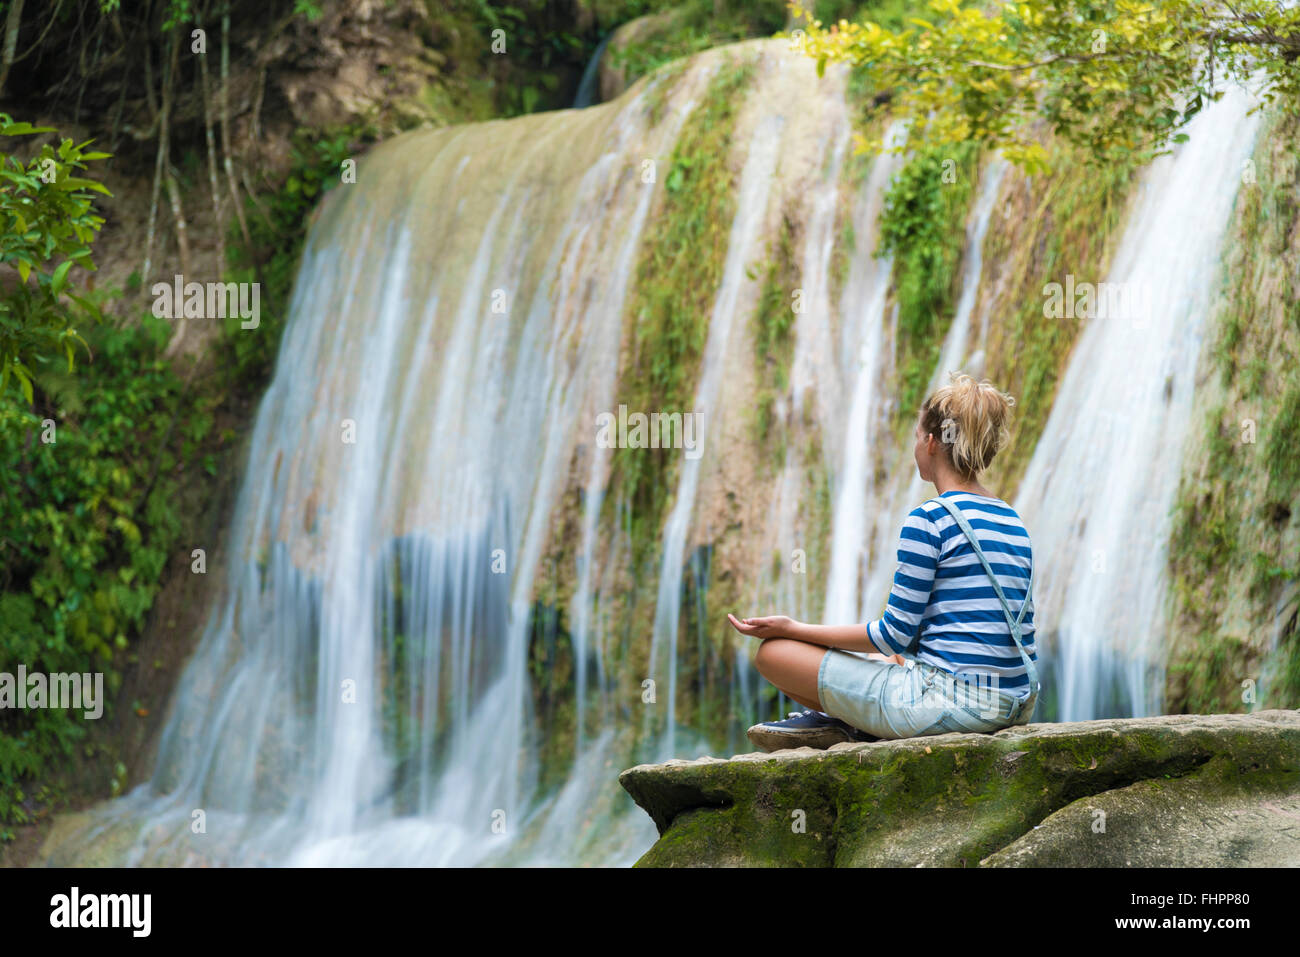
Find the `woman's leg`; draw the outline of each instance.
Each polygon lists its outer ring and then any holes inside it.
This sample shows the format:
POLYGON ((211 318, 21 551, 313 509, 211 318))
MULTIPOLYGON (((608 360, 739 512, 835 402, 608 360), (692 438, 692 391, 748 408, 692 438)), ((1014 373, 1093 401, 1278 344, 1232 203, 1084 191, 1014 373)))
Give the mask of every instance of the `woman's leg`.
POLYGON ((773 638, 762 642, 756 653, 755 665, 760 674, 789 697, 808 708, 824 711, 818 695, 818 677, 822 659, 827 651, 825 647, 791 639, 773 638))

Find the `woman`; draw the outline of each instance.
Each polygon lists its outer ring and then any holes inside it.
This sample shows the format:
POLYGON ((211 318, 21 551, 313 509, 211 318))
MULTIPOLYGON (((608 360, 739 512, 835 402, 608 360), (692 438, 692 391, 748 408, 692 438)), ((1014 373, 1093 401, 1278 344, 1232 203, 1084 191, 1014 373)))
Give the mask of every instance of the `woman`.
POLYGON ((728 620, 741 633, 763 639, 756 656, 756 668, 782 692, 809 710, 749 728, 749 739, 763 751, 802 746, 825 747, 841 741, 898 738, 956 732, 989 732, 1030 721, 1039 689, 1031 598, 1032 554, 1029 536, 1016 512, 977 481, 1006 440, 1012 397, 962 374, 953 374, 949 383, 924 401, 916 430, 914 456, 921 479, 934 483, 940 495, 911 511, 904 523, 897 555, 898 564, 884 617, 867 625, 813 625, 778 616, 728 620))

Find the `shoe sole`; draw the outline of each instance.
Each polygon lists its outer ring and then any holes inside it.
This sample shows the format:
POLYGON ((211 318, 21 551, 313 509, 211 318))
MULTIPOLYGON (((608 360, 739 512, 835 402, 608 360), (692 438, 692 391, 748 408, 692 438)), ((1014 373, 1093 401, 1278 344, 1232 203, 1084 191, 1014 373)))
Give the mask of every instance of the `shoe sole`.
POLYGON ((855 740, 839 729, 831 728, 811 730, 782 731, 769 728, 759 724, 747 730, 747 737, 754 746, 766 752, 806 747, 824 750, 835 744, 855 740))

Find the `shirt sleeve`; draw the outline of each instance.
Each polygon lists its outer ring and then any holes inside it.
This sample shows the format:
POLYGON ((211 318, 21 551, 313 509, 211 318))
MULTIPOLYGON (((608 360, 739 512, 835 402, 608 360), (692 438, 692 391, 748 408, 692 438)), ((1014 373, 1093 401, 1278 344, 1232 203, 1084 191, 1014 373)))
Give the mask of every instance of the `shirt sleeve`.
POLYGON ((917 633, 932 592, 940 551, 941 540, 936 526, 921 506, 909 513, 902 528, 897 555, 897 566, 884 617, 867 625, 868 636, 877 650, 886 655, 905 653, 917 633))

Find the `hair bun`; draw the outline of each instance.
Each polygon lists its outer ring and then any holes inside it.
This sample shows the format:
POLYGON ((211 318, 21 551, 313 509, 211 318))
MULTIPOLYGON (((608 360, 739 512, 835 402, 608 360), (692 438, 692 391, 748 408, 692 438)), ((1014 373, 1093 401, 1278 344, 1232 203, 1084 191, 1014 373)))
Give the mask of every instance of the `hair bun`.
POLYGON ((1010 409, 1015 405, 1015 397, 1000 391, 987 380, 979 382, 963 372, 951 372, 949 384, 936 390, 922 405, 921 420, 923 429, 939 438, 954 468, 965 478, 972 478, 987 467, 999 450, 1005 446, 1009 438, 1010 409))

